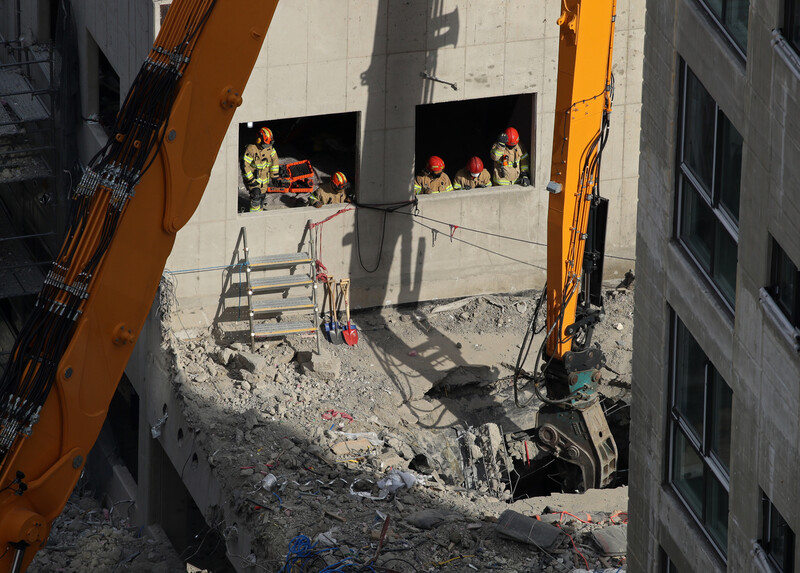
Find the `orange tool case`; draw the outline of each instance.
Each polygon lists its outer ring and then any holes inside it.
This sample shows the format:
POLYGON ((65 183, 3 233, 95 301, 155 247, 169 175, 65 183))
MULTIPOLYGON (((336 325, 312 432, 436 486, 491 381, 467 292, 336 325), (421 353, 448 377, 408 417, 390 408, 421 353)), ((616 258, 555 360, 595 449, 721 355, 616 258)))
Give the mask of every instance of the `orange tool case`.
POLYGON ((267 191, 273 193, 293 192, 296 193, 310 193, 313 189, 314 171, 309 160, 303 160, 295 162, 281 165, 278 179, 276 181, 277 185, 268 187, 267 191))

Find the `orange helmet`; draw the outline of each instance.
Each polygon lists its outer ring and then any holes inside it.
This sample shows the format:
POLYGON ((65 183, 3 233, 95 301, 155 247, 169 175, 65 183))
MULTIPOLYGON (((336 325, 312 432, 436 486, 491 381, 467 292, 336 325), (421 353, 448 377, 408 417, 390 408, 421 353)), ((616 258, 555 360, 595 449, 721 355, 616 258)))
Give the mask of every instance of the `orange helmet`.
POLYGON ((259 132, 262 143, 267 144, 271 144, 273 141, 273 136, 272 131, 268 128, 262 127, 259 132))
POLYGON ((509 127, 504 131, 507 141, 507 145, 511 147, 515 146, 519 141, 519 134, 517 130, 513 127, 509 127))
POLYGON ((434 174, 438 174, 442 172, 445 166, 444 161, 440 157, 436 156, 431 156, 427 163, 427 170, 434 174))
POLYGON ((331 178, 332 183, 335 188, 340 189, 344 187, 347 182, 345 175, 341 172, 336 172, 331 178))
POLYGON ((482 161, 479 157, 475 156, 470 158, 468 162, 467 167, 468 171, 474 176, 479 175, 483 170, 484 166, 482 161))

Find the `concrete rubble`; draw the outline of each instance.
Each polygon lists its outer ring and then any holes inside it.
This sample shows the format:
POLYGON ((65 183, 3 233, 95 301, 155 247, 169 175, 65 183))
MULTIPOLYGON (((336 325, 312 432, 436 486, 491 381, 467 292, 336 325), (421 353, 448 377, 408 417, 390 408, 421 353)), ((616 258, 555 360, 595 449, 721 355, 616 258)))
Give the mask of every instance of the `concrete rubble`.
MULTIPOLYGON (((183 401, 184 414, 237 519, 237 528, 248 528, 254 540, 253 553, 233 563, 239 571, 278 571, 287 565, 305 563, 304 571, 318 571, 342 560, 350 565, 372 563, 376 571, 483 571, 564 573, 584 570, 625 570, 625 555, 608 549, 624 543, 627 502, 627 486, 578 494, 553 490, 549 495, 525 498, 516 488, 514 473, 488 473, 480 480, 463 459, 484 460, 495 455, 503 433, 532 423, 534 412, 514 408, 510 374, 533 308, 533 294, 471 297, 452 304, 421 304, 414 308, 386 308, 354 315, 360 338, 357 346, 323 344, 322 356, 312 353, 313 340, 301 339, 259 345, 254 352, 238 338, 217 331, 200 336, 171 336, 168 347, 174 362, 172 385, 183 401)), ((629 400, 633 293, 621 287, 607 292, 606 319, 594 336, 608 355, 609 379, 601 388, 623 413, 629 400)), ((91 571, 58 560, 58 542, 51 537, 49 549, 41 552, 32 571, 91 571)), ((133 551, 132 546, 116 555, 117 571, 139 571, 125 566, 143 563, 140 555, 123 563, 133 551)), ((537 480, 552 482, 545 467, 537 480)), ((537 457, 532 443, 527 464, 537 457)), ((523 453, 508 452, 520 464, 523 453)), ((128 533, 123 528, 107 542, 128 533)))

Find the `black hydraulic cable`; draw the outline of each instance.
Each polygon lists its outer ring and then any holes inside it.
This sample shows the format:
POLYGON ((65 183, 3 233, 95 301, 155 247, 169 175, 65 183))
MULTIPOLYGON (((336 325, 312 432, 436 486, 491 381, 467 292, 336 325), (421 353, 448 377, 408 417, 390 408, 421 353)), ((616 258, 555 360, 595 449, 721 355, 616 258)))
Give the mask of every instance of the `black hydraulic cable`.
POLYGON ((187 64, 199 33, 209 18, 216 1, 212 0, 204 10, 195 7, 185 20, 185 32, 172 51, 156 50, 167 59, 148 59, 138 72, 113 126, 114 134, 92 158, 83 176, 71 193, 65 238, 58 256, 53 263, 34 307, 14 345, 9 362, 0 379, 0 465, 20 435, 29 432, 55 381, 58 365, 70 341, 96 272, 114 237, 127 201, 134 187, 159 154, 183 69, 187 64), (97 213, 97 220, 91 224, 100 226, 81 268, 72 270, 78 254, 86 248, 85 242, 94 230, 89 228, 91 213, 97 213), (68 285, 66 278, 76 272, 74 277, 68 285))

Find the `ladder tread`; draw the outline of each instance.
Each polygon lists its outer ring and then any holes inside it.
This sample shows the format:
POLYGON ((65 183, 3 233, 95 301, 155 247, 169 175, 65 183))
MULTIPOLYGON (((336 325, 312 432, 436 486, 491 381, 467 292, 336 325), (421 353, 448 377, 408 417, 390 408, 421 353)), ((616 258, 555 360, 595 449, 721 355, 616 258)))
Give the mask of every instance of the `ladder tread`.
POLYGON ((309 264, 313 261, 307 253, 301 252, 299 253, 291 253, 271 255, 263 255, 250 258, 249 263, 251 269, 258 269, 272 267, 287 266, 303 264, 309 264))

